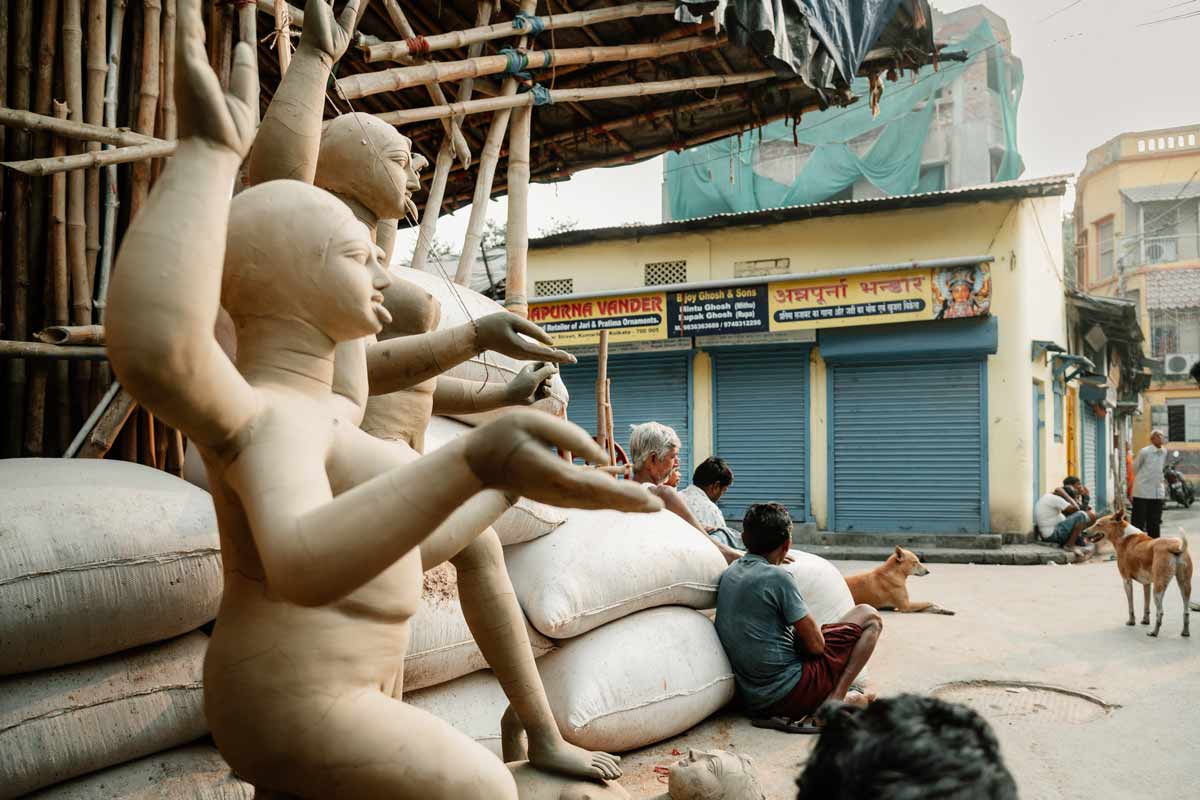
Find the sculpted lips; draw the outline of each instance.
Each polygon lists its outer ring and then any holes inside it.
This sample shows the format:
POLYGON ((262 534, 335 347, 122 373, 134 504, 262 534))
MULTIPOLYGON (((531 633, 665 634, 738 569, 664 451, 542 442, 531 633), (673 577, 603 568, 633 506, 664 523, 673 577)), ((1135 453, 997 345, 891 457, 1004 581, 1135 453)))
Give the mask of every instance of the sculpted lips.
POLYGON ((384 299, 382 294, 376 293, 371 296, 372 305, 377 318, 383 325, 387 325, 391 323, 392 317, 390 313, 383 304, 384 299))

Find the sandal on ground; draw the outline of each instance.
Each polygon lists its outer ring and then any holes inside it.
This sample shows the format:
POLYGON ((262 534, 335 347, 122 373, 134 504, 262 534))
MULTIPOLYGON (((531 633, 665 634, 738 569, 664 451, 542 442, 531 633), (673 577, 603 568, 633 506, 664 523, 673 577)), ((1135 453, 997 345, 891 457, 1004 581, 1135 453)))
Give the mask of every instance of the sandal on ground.
POLYGON ((814 734, 821 732, 821 726, 817 724, 812 716, 808 716, 798 719, 793 719, 781 716, 757 718, 751 720, 753 727, 774 730, 792 734, 814 734))

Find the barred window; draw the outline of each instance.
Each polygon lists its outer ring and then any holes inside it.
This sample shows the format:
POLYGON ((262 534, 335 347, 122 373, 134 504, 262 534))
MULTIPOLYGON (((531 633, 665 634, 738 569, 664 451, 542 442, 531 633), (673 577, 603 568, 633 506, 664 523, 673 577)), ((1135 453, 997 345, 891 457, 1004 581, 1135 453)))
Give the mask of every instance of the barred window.
POLYGON ((534 285, 535 295, 540 297, 573 294, 573 278, 556 279, 535 281, 534 285))
POLYGON ((645 286, 658 286, 687 283, 687 264, 686 260, 654 262, 645 264, 645 286))

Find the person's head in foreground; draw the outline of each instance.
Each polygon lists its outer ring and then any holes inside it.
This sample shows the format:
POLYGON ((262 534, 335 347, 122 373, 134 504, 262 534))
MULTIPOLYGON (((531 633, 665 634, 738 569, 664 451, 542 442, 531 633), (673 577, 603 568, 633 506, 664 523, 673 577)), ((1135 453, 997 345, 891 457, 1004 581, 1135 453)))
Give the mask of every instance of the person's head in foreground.
POLYGON ((705 751, 691 749, 685 757, 669 769, 669 795, 672 800, 766 800, 766 794, 753 769, 753 762, 749 757, 727 751, 705 751))
POLYGON ((681 448, 681 440, 671 427, 652 421, 631 427, 630 450, 629 456, 633 466, 634 478, 640 482, 660 485, 666 482, 673 470, 678 469, 679 463, 678 455, 681 448))
POLYGON ((773 564, 781 564, 791 545, 792 520, 789 513, 783 505, 776 503, 752 504, 747 510, 743 519, 742 539, 749 553, 763 557, 773 564))
POLYGON ((907 694, 878 700, 864 709, 830 702, 819 711, 823 729, 799 779, 799 800, 1017 800, 1016 784, 1002 760, 998 741, 988 721, 968 707, 925 696, 907 694))
POLYGON ((726 461, 718 457, 709 457, 699 464, 694 471, 691 484, 702 490, 712 503, 718 502, 732 484, 733 480, 733 473, 726 461))

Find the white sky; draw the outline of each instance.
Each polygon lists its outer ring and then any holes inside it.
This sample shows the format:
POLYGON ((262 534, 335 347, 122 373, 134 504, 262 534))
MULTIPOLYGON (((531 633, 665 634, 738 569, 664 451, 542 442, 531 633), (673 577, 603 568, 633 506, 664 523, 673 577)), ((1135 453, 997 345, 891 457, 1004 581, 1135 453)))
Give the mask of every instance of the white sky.
MULTIPOLYGON (((1026 163, 1025 178, 1079 172, 1087 151, 1121 132, 1200 123, 1200 72, 1197 68, 1197 53, 1200 49, 1200 15, 1142 27, 1147 22, 1200 11, 1200 0, 989 0, 984 5, 1007 20, 1012 36, 1012 50, 1024 63, 1025 83, 1019 113, 1018 146, 1026 163)), ((557 219, 574 219, 585 229, 632 222, 653 223, 661 221, 662 157, 638 165, 586 171, 563 183, 530 187, 530 235, 557 219)), ((469 206, 440 219, 437 237, 456 248, 466 231, 469 206)), ((506 217, 506 199, 489 202, 488 217, 502 223, 506 217)), ((945 13, 979 4, 956 0, 935 0, 934 5, 945 13)), ((397 252, 411 252, 414 232, 402 230, 397 252)))

